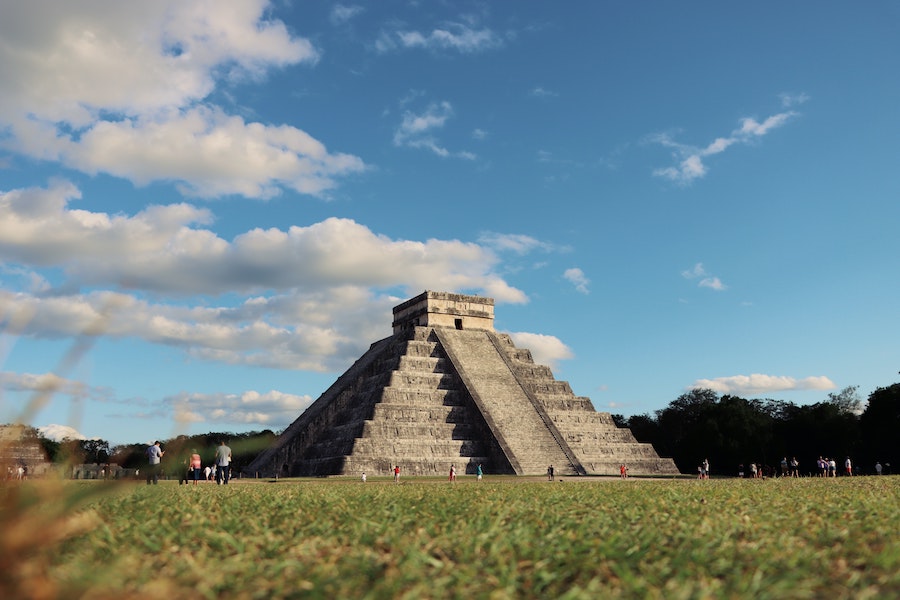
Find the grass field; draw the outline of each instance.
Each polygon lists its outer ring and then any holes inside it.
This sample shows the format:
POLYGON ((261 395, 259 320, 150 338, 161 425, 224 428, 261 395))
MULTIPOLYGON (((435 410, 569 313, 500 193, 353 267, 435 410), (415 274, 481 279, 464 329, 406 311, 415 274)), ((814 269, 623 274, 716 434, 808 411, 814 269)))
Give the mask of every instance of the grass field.
POLYGON ((106 489, 96 482, 35 482, 0 486, 0 505, 4 537, 0 566, 0 597, 183 598, 620 598, 900 598, 900 476, 792 480, 567 480, 559 482, 492 477, 478 484, 466 478, 455 484, 426 479, 401 482, 329 480, 237 481, 228 486, 180 486, 171 481, 154 486, 128 484, 106 489))

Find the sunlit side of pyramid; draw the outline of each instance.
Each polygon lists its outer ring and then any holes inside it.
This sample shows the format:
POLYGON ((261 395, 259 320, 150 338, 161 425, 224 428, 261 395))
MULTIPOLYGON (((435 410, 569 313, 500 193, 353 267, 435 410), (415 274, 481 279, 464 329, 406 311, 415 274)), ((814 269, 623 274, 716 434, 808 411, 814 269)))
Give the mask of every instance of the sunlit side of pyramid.
POLYGON ((615 426, 610 414, 597 412, 588 398, 575 396, 567 382, 556 380, 548 367, 535 364, 529 350, 516 348, 508 335, 493 331, 494 303, 492 298, 428 291, 393 308, 393 335, 375 343, 244 471, 264 477, 386 474, 397 464, 405 475, 445 475, 454 464, 459 472, 473 473, 480 463, 486 472, 525 475, 546 473, 549 464, 560 474, 618 474, 620 465, 626 464, 631 475, 673 475, 679 473, 671 458, 660 458, 650 444, 638 443, 628 429, 615 426))

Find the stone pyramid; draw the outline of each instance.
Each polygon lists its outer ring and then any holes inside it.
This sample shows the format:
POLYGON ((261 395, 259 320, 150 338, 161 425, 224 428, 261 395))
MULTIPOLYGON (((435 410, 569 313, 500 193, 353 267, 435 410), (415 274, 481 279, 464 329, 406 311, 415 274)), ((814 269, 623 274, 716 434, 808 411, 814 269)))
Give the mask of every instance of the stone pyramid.
POLYGON ((529 350, 516 348, 508 335, 493 331, 494 303, 492 298, 428 291, 393 308, 393 336, 378 341, 243 471, 248 475, 264 477, 387 474, 398 464, 404 475, 444 475, 454 464, 459 473, 473 473, 480 463, 487 474, 544 475, 551 464, 559 475, 618 474, 621 463, 633 474, 673 475, 679 473, 671 458, 660 458, 650 444, 638 443, 628 429, 617 427, 609 414, 596 412, 589 398, 575 396, 567 382, 556 380, 548 367, 535 364, 529 350))

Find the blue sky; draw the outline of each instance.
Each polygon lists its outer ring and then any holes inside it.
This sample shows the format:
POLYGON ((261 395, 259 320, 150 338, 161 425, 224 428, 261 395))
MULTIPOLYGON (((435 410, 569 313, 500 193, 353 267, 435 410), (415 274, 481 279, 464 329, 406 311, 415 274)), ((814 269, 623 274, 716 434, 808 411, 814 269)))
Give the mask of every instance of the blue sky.
POLYGON ((631 415, 658 410, 692 387, 807 404, 854 385, 862 396, 897 381, 900 295, 896 225, 900 220, 900 7, 894 2, 689 3, 537 2, 224 2, 41 2, 3 2, 0 47, 0 417, 119 443, 143 442, 179 434, 284 428, 373 342, 391 334, 391 307, 427 288, 495 297, 497 326, 601 410, 631 415))

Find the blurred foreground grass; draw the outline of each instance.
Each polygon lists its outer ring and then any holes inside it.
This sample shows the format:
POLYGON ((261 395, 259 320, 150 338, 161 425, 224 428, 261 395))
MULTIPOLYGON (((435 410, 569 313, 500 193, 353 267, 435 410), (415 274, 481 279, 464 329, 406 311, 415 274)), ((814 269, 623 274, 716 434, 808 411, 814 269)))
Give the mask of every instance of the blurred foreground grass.
POLYGON ((0 518, 4 539, 0 597, 181 598, 455 598, 900 598, 900 476, 800 480, 601 480, 557 482, 488 479, 479 484, 408 480, 401 484, 331 480, 264 482, 237 481, 228 486, 126 485, 98 494, 96 484, 84 482, 31 482, 0 486, 0 518))

